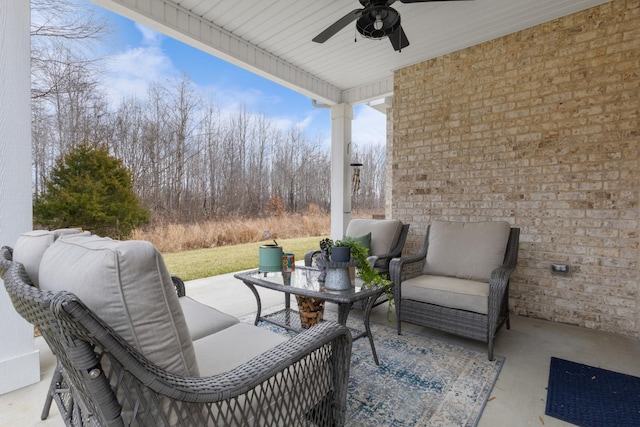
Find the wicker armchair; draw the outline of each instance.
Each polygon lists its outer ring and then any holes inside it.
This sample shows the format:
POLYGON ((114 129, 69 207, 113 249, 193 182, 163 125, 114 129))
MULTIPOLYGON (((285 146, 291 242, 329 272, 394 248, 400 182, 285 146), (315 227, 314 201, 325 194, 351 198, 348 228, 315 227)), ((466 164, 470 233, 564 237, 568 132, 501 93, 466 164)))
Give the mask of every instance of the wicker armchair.
POLYGON ((15 308, 20 315, 38 328, 58 360, 60 371, 56 375, 64 392, 56 394, 55 400, 67 425, 212 426, 259 426, 268 425, 291 426, 344 426, 351 348, 351 335, 345 327, 328 321, 304 332, 230 371, 208 377, 185 377, 169 373, 147 360, 71 293, 43 291, 33 286, 22 264, 11 261, 11 249, 3 248, 0 257, 0 274, 15 308))
MULTIPOLYGON (((367 233, 370 240, 370 254, 368 260, 376 271, 385 276, 389 277, 389 266, 390 262, 393 258, 401 256, 407 238, 410 225, 404 224, 397 220, 384 220, 352 219, 349 223, 346 232, 346 236, 353 237, 359 236, 367 233)), ((313 250, 306 253, 304 258, 305 266, 312 266, 316 256, 321 252, 318 250, 313 250)), ((373 306, 377 306, 386 302, 388 298, 386 293, 382 293, 377 299, 373 306)), ((365 305, 362 300, 353 304, 353 308, 361 310, 365 310, 365 305)))
MULTIPOLYGON (((450 246, 452 234, 441 233, 441 238, 437 245, 433 243, 432 237, 434 224, 429 226, 422 247, 416 255, 392 260, 390 264, 390 278, 393 282, 396 311, 397 331, 401 335, 401 322, 406 322, 436 329, 488 343, 488 358, 493 361, 493 347, 495 335, 502 324, 510 329, 508 300, 510 275, 516 267, 519 241, 519 228, 509 228, 508 224, 504 223, 503 234, 506 241, 497 252, 498 256, 497 268, 489 268, 484 279, 466 280, 468 272, 462 275, 454 273, 465 263, 470 263, 470 257, 483 256, 488 250, 482 241, 457 242, 463 246, 454 247, 450 246), (464 292, 465 281, 474 287, 468 306, 461 305, 461 301, 465 299, 464 292), (430 271, 429 259, 442 263, 443 257, 447 258, 448 266, 439 267, 440 272, 430 271), (437 256, 431 252, 448 245, 445 252, 437 256), (449 285, 456 286, 456 291, 446 295, 450 290, 449 285), (479 303, 484 309, 475 310, 479 303)), ((463 223, 447 223, 437 220, 435 226, 446 227, 463 223)), ((495 223, 474 223, 478 224, 497 224, 495 223)))
MULTIPOLYGON (((377 271, 386 276, 389 274, 389 264, 391 260, 396 257, 400 257, 408 235, 410 224, 404 224, 397 220, 382 220, 352 219, 349 223, 346 232, 346 236, 355 237, 368 233, 370 254, 369 260, 377 271)), ((312 266, 314 259, 320 252, 319 250, 313 250, 306 253, 304 260, 306 266, 312 266)))

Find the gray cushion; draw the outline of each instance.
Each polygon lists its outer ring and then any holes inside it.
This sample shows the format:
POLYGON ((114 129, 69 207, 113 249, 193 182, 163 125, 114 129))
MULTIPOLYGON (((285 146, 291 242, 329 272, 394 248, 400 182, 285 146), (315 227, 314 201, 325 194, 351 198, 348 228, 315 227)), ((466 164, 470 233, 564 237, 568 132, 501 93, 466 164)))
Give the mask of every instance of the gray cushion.
POLYGON ((182 309, 191 338, 194 341, 211 334, 218 332, 231 326, 239 322, 237 318, 219 311, 212 307, 199 302, 187 296, 183 296, 178 299, 182 309))
POLYGON ((270 331, 266 329, 243 323, 238 323, 215 334, 201 338, 193 343, 201 377, 210 376, 229 371, 287 340, 285 336, 270 331))
POLYGON ((402 289, 402 298, 433 304, 446 307, 470 311, 483 314, 488 314, 488 308, 489 284, 483 281, 479 281, 442 276, 423 275, 408 280, 402 281, 401 285, 402 289))
POLYGON ((371 234, 371 245, 369 255, 381 255, 389 253, 396 245, 401 234, 402 228, 402 222, 398 220, 384 220, 362 219, 353 219, 349 222, 345 234, 348 236, 361 236, 370 232, 371 234))
POLYGON ((503 264, 507 244, 510 231, 510 224, 504 221, 467 223, 463 222, 455 222, 435 221, 430 225, 429 236, 429 243, 424 271, 425 274, 450 276, 466 279, 470 279, 488 282, 492 271, 503 264))
POLYGON ((199 372, 190 336, 174 286, 160 254, 151 243, 143 241, 118 241, 96 236, 70 236, 56 241, 45 251, 40 265, 39 280, 42 289, 54 291, 66 290, 75 294, 93 311, 144 356, 162 368, 178 375, 197 376, 199 372))
MULTIPOLYGON (((268 330, 244 323, 239 323, 214 335, 208 336, 194 342, 195 349, 202 377, 220 374, 231 370, 286 341, 286 337, 268 330)), ((324 379, 332 376, 330 359, 325 359, 322 364, 318 359, 312 364, 305 365, 304 372, 300 371, 281 370, 274 374, 273 388, 255 389, 254 392, 261 395, 252 396, 251 402, 246 406, 245 396, 239 396, 237 404, 232 402, 221 402, 223 410, 227 411, 226 404, 232 404, 231 410, 237 413, 242 410, 247 418, 248 425, 273 426, 284 426, 282 420, 273 417, 277 412, 268 408, 280 405, 291 405, 289 401, 291 394, 300 391, 293 388, 291 375, 303 376, 315 387, 320 389, 315 392, 322 394, 327 392, 328 382, 323 380, 317 382, 315 378, 324 379), (253 418, 256 413, 267 414, 261 424, 257 424, 253 418)), ((312 409, 311 405, 297 408, 299 412, 304 413, 312 409)), ((311 403, 304 401, 307 405, 311 403)))
MULTIPOLYGON (((19 236, 13 248, 13 261, 22 263, 29 278, 35 286, 39 286, 38 275, 39 268, 42 256, 47 248, 58 238, 62 236, 81 233, 79 229, 59 229, 54 231, 42 230, 36 230, 24 233, 19 236)), ((86 231, 85 234, 90 234, 86 231)))

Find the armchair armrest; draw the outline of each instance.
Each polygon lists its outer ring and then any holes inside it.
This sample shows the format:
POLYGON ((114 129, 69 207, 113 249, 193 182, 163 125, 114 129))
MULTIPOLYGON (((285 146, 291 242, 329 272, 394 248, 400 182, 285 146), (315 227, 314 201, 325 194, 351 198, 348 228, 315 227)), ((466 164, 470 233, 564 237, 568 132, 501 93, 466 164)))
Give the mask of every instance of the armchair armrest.
POLYGON ((504 296, 508 291, 509 280, 511 273, 515 270, 515 266, 507 266, 503 265, 492 271, 489 283, 489 298, 488 305, 489 303, 488 314, 490 324, 495 324, 500 314, 501 306, 504 296))
POLYGON ((367 261, 371 267, 372 268, 374 268, 377 261, 378 261, 379 257, 374 255, 367 257, 367 261))
POLYGON ((421 274, 422 268, 426 259, 429 243, 429 236, 430 226, 427 230, 423 244, 418 253, 412 256, 408 256, 391 259, 389 266, 389 276, 395 287, 399 288, 401 281, 407 279, 415 277, 421 274))
MULTIPOLYGON (((334 348, 326 355, 335 357, 334 365, 341 369, 333 374, 339 378, 343 375, 348 378, 352 340, 349 330, 335 322, 323 322, 318 325, 303 332, 230 371, 207 377, 187 378, 170 373, 158 367, 134 350, 112 353, 123 366, 135 366, 144 368, 143 375, 136 369, 131 369, 131 373, 139 382, 145 382, 150 372, 156 377, 154 381, 148 383, 147 387, 157 393, 172 399, 197 403, 211 403, 236 397, 258 386, 281 371, 328 344, 334 348)), ((113 347, 107 343, 115 338, 111 333, 105 343, 105 348, 108 352, 113 347)), ((114 346, 130 347, 128 343, 121 340, 114 346)))
POLYGON ((13 251, 11 247, 3 246, 0 250, 0 277, 4 274, 6 270, 8 270, 11 265, 12 261, 12 255, 13 251))
POLYGON ((390 279, 393 283, 395 288, 399 288, 402 281, 419 276, 422 272, 426 257, 426 253, 417 255, 391 259, 389 267, 389 273, 390 279))
POLYGON ((172 275, 171 278, 172 281, 176 290, 176 292, 178 297, 182 297, 186 295, 186 289, 183 280, 176 276, 172 275))
POLYGON ((352 341, 351 333, 347 328, 334 322, 324 322, 301 333, 230 371, 208 377, 197 378, 175 375, 158 367, 136 351, 73 295, 59 299, 61 307, 51 308, 70 320, 63 328, 67 330, 75 330, 78 334, 77 338, 90 344, 91 353, 99 349, 100 360, 92 359, 98 362, 111 361, 108 377, 123 379, 111 384, 114 397, 124 395, 117 399, 125 413, 137 407, 138 396, 145 396, 138 411, 143 419, 154 416, 154 405, 165 408, 166 402, 171 402, 170 407, 180 408, 180 417, 186 417, 181 421, 187 425, 202 421, 204 416, 211 421, 225 425, 235 422, 242 424, 268 423, 272 416, 284 420, 286 426, 294 424, 303 416, 313 418, 315 411, 319 411, 318 417, 325 418, 329 412, 335 426, 344 426, 352 341), (309 375, 316 375, 317 387, 308 388, 309 375), (278 402, 277 416, 270 401, 278 402))

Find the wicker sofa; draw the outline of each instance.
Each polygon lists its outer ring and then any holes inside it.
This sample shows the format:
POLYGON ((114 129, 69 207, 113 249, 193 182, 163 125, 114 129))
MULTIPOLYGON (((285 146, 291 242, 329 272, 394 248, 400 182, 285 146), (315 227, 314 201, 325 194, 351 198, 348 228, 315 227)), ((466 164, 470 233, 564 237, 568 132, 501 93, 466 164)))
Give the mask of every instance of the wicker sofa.
POLYGON ((397 331, 401 334, 402 321, 437 329, 488 343, 488 358, 493 361, 493 346, 496 333, 503 323, 510 329, 508 300, 510 275, 516 268, 519 239, 519 229, 510 227, 509 223, 502 221, 472 223, 435 221, 428 227, 423 246, 416 255, 393 259, 390 264, 390 277, 394 285, 394 294, 396 309, 397 331))
POLYGON ((121 242, 84 234, 56 238, 43 252, 38 270, 39 287, 34 286, 25 267, 8 247, 1 248, 0 269, 6 289, 18 314, 37 326, 58 360, 54 398, 67 425, 213 426, 312 425, 344 425, 352 337, 347 329, 329 321, 289 339, 262 328, 239 322, 235 318, 219 312, 212 314, 193 300, 178 298, 181 282, 172 280, 155 248, 147 242, 135 241, 121 242))

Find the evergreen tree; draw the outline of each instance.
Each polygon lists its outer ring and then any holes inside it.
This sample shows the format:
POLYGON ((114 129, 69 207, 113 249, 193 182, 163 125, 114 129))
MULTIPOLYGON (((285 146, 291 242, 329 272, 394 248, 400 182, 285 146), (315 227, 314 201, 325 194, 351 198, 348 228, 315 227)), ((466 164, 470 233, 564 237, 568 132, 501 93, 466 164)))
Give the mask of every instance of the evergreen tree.
POLYGON ((131 172, 123 165, 122 161, 111 156, 106 148, 96 148, 82 145, 58 160, 46 183, 45 192, 34 201, 34 219, 36 223, 49 228, 80 227, 93 233, 114 238, 127 238, 133 229, 149 221, 149 213, 139 202, 133 191, 131 172))

